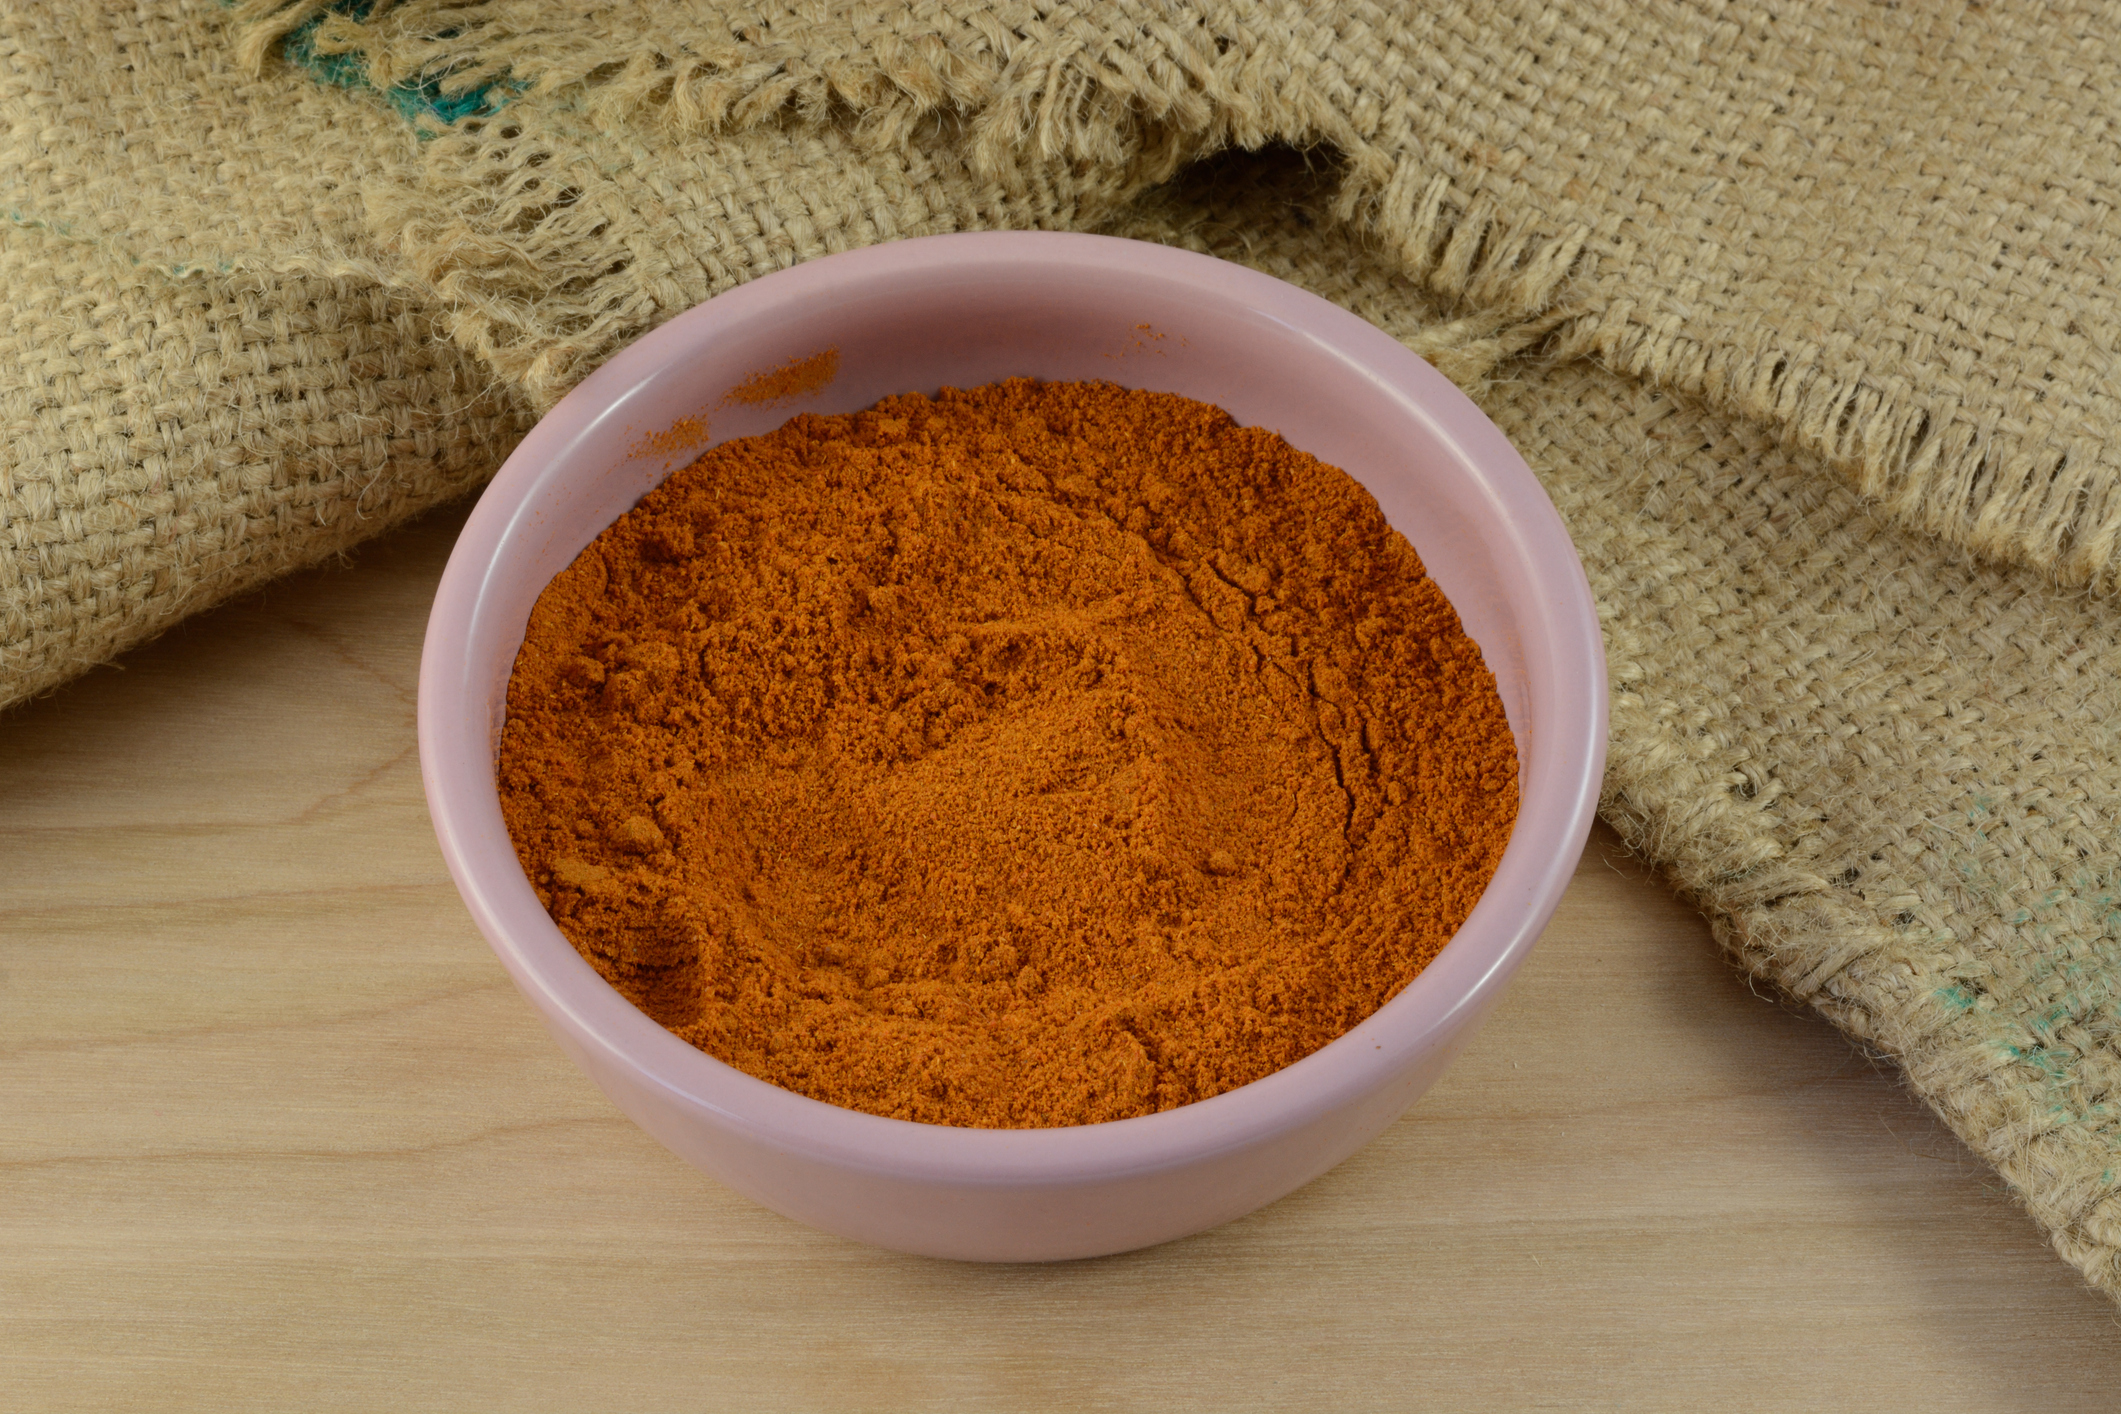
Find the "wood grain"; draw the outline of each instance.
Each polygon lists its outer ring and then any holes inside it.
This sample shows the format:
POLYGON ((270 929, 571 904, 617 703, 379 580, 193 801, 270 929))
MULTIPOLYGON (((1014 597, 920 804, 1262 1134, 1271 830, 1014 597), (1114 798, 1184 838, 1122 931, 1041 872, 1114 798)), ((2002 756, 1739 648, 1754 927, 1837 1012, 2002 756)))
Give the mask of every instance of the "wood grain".
POLYGON ((1409 1117, 1337 1171, 1251 1219, 1146 1253, 1054 1267, 987 1268, 899 1257, 807 1231, 697 1176, 616 1113, 547 1039, 470 924, 443 871, 425 818, 413 745, 414 684, 426 606, 461 510, 214 614, 0 723, 0 1403, 11 1409, 1645 1408, 2110 1409, 2121 1380, 2115 1312, 2056 1259, 1991 1175, 1881 1070, 1815 1018, 1754 995, 1717 955, 1702 921, 1598 834, 1548 935, 1481 1037, 1409 1117))

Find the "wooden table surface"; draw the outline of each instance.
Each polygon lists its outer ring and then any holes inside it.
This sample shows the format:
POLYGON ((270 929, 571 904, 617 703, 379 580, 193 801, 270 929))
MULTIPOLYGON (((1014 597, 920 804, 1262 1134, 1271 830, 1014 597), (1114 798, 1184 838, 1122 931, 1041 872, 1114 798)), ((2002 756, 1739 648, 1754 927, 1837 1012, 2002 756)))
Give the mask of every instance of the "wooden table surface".
POLYGON ((346 567, 308 574, 208 616, 0 722, 0 1400, 5 1409, 862 1409, 1467 1408, 2113 1409, 2121 1399, 2117 1311, 2060 1263, 1992 1175, 1882 1069, 1816 1017, 1754 994, 1713 948, 1704 922, 1598 832, 1546 937, 1473 1047, 1404 1120, 1336 1171, 1251 1218, 1152 1251, 1051 1267, 983 1267, 904 1257, 813 1233, 690 1171, 617 1113, 547 1038, 471 925, 445 874, 424 813, 413 737, 416 665, 426 608, 462 509, 384 538, 346 567))

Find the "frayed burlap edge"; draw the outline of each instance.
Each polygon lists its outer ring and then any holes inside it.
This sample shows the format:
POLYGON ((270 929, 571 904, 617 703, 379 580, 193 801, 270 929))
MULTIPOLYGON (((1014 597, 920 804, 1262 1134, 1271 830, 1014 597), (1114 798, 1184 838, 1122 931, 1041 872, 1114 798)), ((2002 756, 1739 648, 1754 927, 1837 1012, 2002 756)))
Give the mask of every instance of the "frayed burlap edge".
MULTIPOLYGON (((1546 233, 1459 197, 1444 179, 1313 125, 1296 139, 1333 144, 1342 155, 1332 215, 1436 299, 1458 302, 1459 335, 1480 346, 1454 372, 1473 383, 1491 376, 1497 360, 1540 345, 1700 398, 1712 410, 1758 422, 1783 444, 1835 465, 1905 525, 1937 530, 1994 558, 2016 558, 2053 573, 2098 580, 2115 538, 2091 457, 2024 463, 1999 432, 1924 406, 1911 391, 1832 381, 1798 353, 1712 350, 1617 306, 1581 313, 1556 305, 1560 292, 1584 287, 1583 233, 1546 233)), ((2121 1233, 2109 1174, 2087 1166, 2086 1138, 2038 1122, 2033 1092, 1971 1053, 1966 1035, 1954 1035, 1932 977, 1909 974, 1894 956, 1902 938, 1844 885, 1792 855, 1763 799, 1741 800, 1733 789, 1734 763, 1699 745, 1675 716, 1702 709, 1658 695, 1648 654, 1621 606, 1607 596, 1606 621, 1613 672, 1616 753, 1603 807, 1631 844, 1662 863, 1713 916, 1718 937, 1753 975, 1772 981, 1902 1064, 1913 1086, 2012 1186, 2064 1256, 2102 1290, 2121 1294, 2121 1233)), ((1187 232, 1126 231, 1230 253, 1199 221, 1187 232)), ((1231 136, 1203 131, 1194 156, 1231 136)), ((1450 359, 1454 341, 1438 337, 1430 352, 1450 359)))
MULTIPOLYGON (((1057 224, 1095 226, 1190 163, 1229 146, 1329 147, 1341 182, 1335 213, 1389 244, 1407 271, 1442 297, 1512 321, 1545 312, 1583 255, 1587 230, 1540 234, 1482 199, 1458 200, 1448 181, 1393 158, 1329 105, 1248 87, 1240 59, 1205 28, 1160 33, 1170 64, 1133 63, 1082 33, 1052 35, 1050 60, 1030 41, 1009 47, 970 27, 957 44, 852 47, 830 65, 804 62, 793 46, 723 46, 674 66, 652 54, 598 68, 536 68, 504 109, 441 130, 427 146, 427 178, 415 187, 372 187, 367 194, 375 235, 449 307, 460 339, 547 407, 608 351, 675 313, 646 288, 627 288, 629 219, 586 191, 594 179, 563 171, 565 151, 587 151, 615 127, 640 126, 610 144, 652 148, 698 132, 731 135, 838 120, 851 148, 881 153, 949 145, 963 150, 971 177, 1018 201, 1058 170, 1095 169, 1097 197, 1057 224)), ((355 21, 318 0, 243 0, 242 55, 262 65, 285 34, 316 21, 316 48, 360 57, 378 84, 437 82, 447 91, 490 85, 532 62, 507 40, 507 6, 399 0, 355 21)))
MULTIPOLYGON (((1325 223, 1330 190, 1297 165, 1223 160, 1202 165, 1140 207, 1118 233, 1199 250, 1288 279, 1363 315, 1447 371, 1494 416, 1533 463, 1568 521, 1599 599, 1612 695, 1612 746, 1600 810, 1633 850, 1658 863, 1710 918, 1716 939, 1749 975, 1810 1006, 1903 1071, 1911 1089, 2004 1178, 2063 1258, 2108 1296, 2121 1300, 2121 1188, 2114 1181, 2112 1127, 2096 1118, 2115 1071, 2111 1048, 2081 1033, 2065 1042, 2046 1018, 2051 1002, 1991 971, 1996 1011, 1978 1003, 1986 946, 2060 974, 2102 955, 2121 916, 2101 919, 2097 889, 2052 927, 2017 917, 2052 891, 2040 872, 2057 861, 2024 833, 1968 847, 1931 842, 1909 852, 1875 831, 1889 817, 1904 836, 1993 791, 2001 827, 2024 829, 2024 811, 2053 799, 2064 818, 2111 805, 2115 771, 2035 763, 2096 725, 2040 705, 2025 739, 1964 737, 1916 752, 1931 768, 1919 786, 1890 761, 1839 784, 1800 744, 1733 710, 1732 658, 1748 660, 1775 691, 1744 699, 1772 719, 1778 691, 1805 702, 1822 735, 1900 744, 1910 719, 1969 683, 1931 683, 1941 654, 1962 679, 1980 680, 1999 667, 1995 641, 2040 632, 2052 662, 2034 676, 2071 671, 2109 697, 2104 668, 2121 656, 2102 611, 2082 593, 2057 593, 2026 569, 1990 569, 1864 513, 1853 496, 1753 427, 1584 360, 1556 357, 1550 327, 1567 309, 1513 323, 1455 310, 1399 280, 1390 254, 1325 223), (1869 595, 1881 569, 1922 589, 1961 582, 1980 607, 2007 604, 2001 627, 1971 614, 1949 645, 1907 625, 1898 644, 1876 640, 1885 619, 1869 595), (1730 535, 1761 543, 1785 532, 1802 542, 1779 549, 1808 572, 1755 583, 1717 551, 1730 535), (1994 897, 1964 877, 1996 845, 2024 854, 1994 897), (1691 487, 1658 515, 1645 514, 1628 482, 1691 487), (1865 547, 1863 564, 1817 558, 1842 538, 1865 547), (1808 617, 1830 630, 1819 639, 1788 636, 1808 617), (1756 523, 1725 522, 1751 495, 1756 523)), ((2097 1002, 2112 966, 2077 989, 2097 1002)))
MULTIPOLYGON (((1601 815, 1633 850, 1656 862, 1709 917, 1715 938, 1749 974, 1816 1008, 1842 1030, 1901 1067, 1909 1084, 1981 1158, 1997 1170, 2062 1257, 2105 1295, 2121 1301, 2121 1219, 2111 1189, 2051 1131, 2030 1133, 2025 1125, 1985 1123, 1981 1116, 1994 1109, 1995 1079, 1943 1033, 1934 993, 1890 966, 1893 933, 1864 910, 1845 903, 1830 880, 1787 864, 1782 845, 1762 820, 1731 804, 1723 773, 1676 750, 1631 752, 1614 751, 1601 801, 1601 815), (1865 974, 1859 986, 1847 981, 1851 972, 1865 974)), ((1627 654, 1629 634, 1609 623, 1615 739, 1655 739, 1665 731, 1654 701, 1639 690, 1642 672, 1627 654)))
MULTIPOLYGON (((1588 277, 1586 228, 1555 229, 1462 192, 1413 153, 1388 148, 1361 94, 1250 62, 1261 31, 1316 27, 1299 6, 1263 6, 1250 27, 1154 7, 1090 7, 1072 18, 1027 4, 993 6, 993 22, 941 5, 903 26, 848 17, 846 39, 819 58, 816 37, 733 36, 674 55, 643 39, 613 57, 542 54, 507 0, 382 0, 357 20, 326 0, 238 0, 242 58, 261 65, 287 34, 311 24, 316 51, 356 57, 379 85, 428 84, 459 94, 501 84, 522 107, 559 104, 589 127, 669 135, 836 121, 875 149, 904 144, 939 117, 963 124, 974 170, 1007 184, 1033 164, 1098 165, 1140 191, 1223 146, 1331 146, 1344 174, 1332 211, 1394 250, 1404 270, 1442 296, 1518 317, 1549 305, 1565 277, 1588 277)), ((1931 390, 1832 375, 1807 346, 1708 347, 1638 300, 1609 291, 1569 330, 1568 348, 1771 428, 1786 445, 1815 453, 1901 524, 1948 539, 1990 559, 2031 565, 2066 583, 2112 587, 2121 575, 2121 477, 2093 442, 2059 451, 2035 429, 2020 433, 1931 390)), ((675 312, 613 292, 626 266, 591 222, 512 208, 440 183, 420 192, 376 192, 375 225, 414 269, 432 272, 441 299, 472 302, 454 325, 473 351, 518 350, 506 368, 539 406, 548 405, 604 353, 675 312), (540 340, 553 346, 542 356, 519 353, 540 340), (506 256, 476 249, 501 239, 506 256)))

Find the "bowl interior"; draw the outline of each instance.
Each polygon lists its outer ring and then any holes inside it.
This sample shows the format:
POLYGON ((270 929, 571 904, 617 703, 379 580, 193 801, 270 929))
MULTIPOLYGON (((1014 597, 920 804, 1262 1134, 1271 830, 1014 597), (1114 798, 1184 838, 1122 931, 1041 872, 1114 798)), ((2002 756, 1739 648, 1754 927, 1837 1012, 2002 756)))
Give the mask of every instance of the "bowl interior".
MULTIPOLYGON (((439 832, 468 903, 519 979, 580 959, 523 960, 559 938, 516 866, 495 801, 493 763, 509 674, 537 594, 593 537, 671 471, 714 443, 771 430, 796 413, 857 411, 890 394, 977 385, 1012 376, 1113 382, 1206 400, 1347 471, 1375 495, 1390 523, 1412 542, 1494 671, 1519 750, 1523 808, 1505 860, 1475 913, 1425 974, 1348 1038, 1244 1091, 1280 1092, 1295 1071, 1330 1089, 1358 1086, 1505 976, 1547 920, 1587 831, 1604 752, 1604 670, 1583 573, 1551 504, 1504 438, 1453 386, 1388 336, 1332 305, 1265 276, 1184 252, 1103 238, 1019 233, 938 238, 862 250, 800 266, 731 292, 676 319, 612 359, 541 422, 505 467, 467 528, 439 597, 422 682, 423 751, 439 832), (793 398, 757 405, 730 396, 756 375, 823 354, 831 379, 793 398)), ((671 1067, 688 1048, 639 1017, 668 1042, 634 1038, 671 1067)), ((1176 1111, 1097 1129, 1169 1121, 1176 1111)))
MULTIPOLYGON (((1521 552, 1507 489, 1466 473, 1472 455, 1453 409, 1417 403, 1340 343, 1264 304, 1239 267, 1218 266, 1224 283, 1174 282, 1099 264, 1029 262, 900 270, 875 281, 852 269, 793 306, 741 299, 764 285, 719 297, 727 318, 705 338, 674 340, 647 369, 623 355, 580 391, 594 396, 605 382, 626 385, 601 413, 584 420, 538 470, 501 545, 507 573, 492 583, 481 626, 514 643, 477 645, 504 683, 535 596, 584 546, 663 478, 713 444, 774 430, 794 414, 856 412, 893 393, 976 386, 1016 375, 1051 380, 1103 380, 1207 401, 1348 472, 1376 497, 1389 523, 1412 542, 1493 669, 1523 759, 1539 726, 1531 710, 1525 648, 1510 573, 1521 552), (827 353, 834 376, 813 391, 763 404, 729 397, 749 378, 827 353), (694 438, 670 435, 681 424, 700 430, 694 438)), ((1464 403, 1457 390, 1385 335, 1363 326, 1406 375, 1414 372, 1428 398, 1464 403)), ((1289 287, 1256 275, 1279 298, 1289 287)))

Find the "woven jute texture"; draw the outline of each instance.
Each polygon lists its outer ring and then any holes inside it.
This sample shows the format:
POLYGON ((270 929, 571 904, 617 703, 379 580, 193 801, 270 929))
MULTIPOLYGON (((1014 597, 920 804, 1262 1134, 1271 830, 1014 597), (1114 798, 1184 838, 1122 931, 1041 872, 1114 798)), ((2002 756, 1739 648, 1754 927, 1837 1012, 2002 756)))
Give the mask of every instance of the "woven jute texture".
POLYGON ((1893 1058, 2095 1284, 2121 1295, 2114 1104, 2121 981, 2115 582, 2121 417, 2108 352, 2121 335, 2109 201, 2120 172, 2103 11, 1646 4, 1341 6, 927 0, 917 5, 240 0, 0 5, 0 414, 0 703, 18 698, 267 573, 326 555, 488 473, 528 422, 622 343, 729 286, 832 249, 981 226, 1097 229, 1211 251, 1318 290, 1399 336, 1474 393, 1542 475, 1577 539, 1602 607, 1615 699, 1606 816, 1702 903, 1740 962, 1893 1058))
POLYGON ((1600 605, 1614 696, 1604 816, 1703 904, 1735 959, 1903 1065, 1910 1084, 2009 1182, 2067 1259, 2110 1296, 2121 1292, 2121 835, 2121 615, 2110 600, 2062 589, 2029 567, 1980 566, 1963 551, 1893 524, 1807 452, 1784 446, 1767 430, 1583 359, 1512 355, 1526 329, 1460 340, 1446 311, 1409 293, 1390 257, 1324 219, 1331 194, 1300 168, 1250 162, 1208 166, 1137 210, 1130 232, 1250 264, 1353 308, 1417 348, 1453 342, 1443 359, 1537 470, 1568 524, 1600 605))
POLYGON ((0 6, 0 478, 0 706, 39 692, 157 632, 192 610, 334 553, 402 518, 480 484, 532 420, 525 401, 442 333, 426 300, 388 287, 370 258, 357 180, 412 163, 418 138, 391 112, 347 102, 298 72, 248 78, 183 7, 0 6))
MULTIPOLYGON (((1011 191, 1011 221, 1080 222, 1103 197, 1226 144, 1328 144, 1343 157, 1334 213, 1372 233, 1405 273, 1474 303, 1536 300, 1573 270, 1584 352, 1772 428, 1781 440, 1816 451, 1893 516, 1994 557, 2041 565, 2074 582, 2111 581, 2121 568, 2121 450, 2107 434, 2121 411, 2113 354, 2121 241, 2111 210, 2121 182, 2121 87, 2110 80, 2121 15, 2108 5, 1727 5, 1711 0, 1497 0, 1484 4, 988 0, 871 5, 435 0, 360 5, 244 0, 249 56, 303 25, 316 49, 357 53, 380 83, 507 100, 503 121, 463 123, 429 150, 424 188, 384 194, 378 216, 430 282, 463 308, 469 345, 507 358, 542 401, 606 349, 716 283, 728 234, 695 224, 690 136, 812 124, 880 152, 951 122, 976 174, 1011 191), (1081 194, 1027 189, 1089 170, 1106 179, 1081 194)), ((824 173, 803 194, 837 200, 824 173)))

